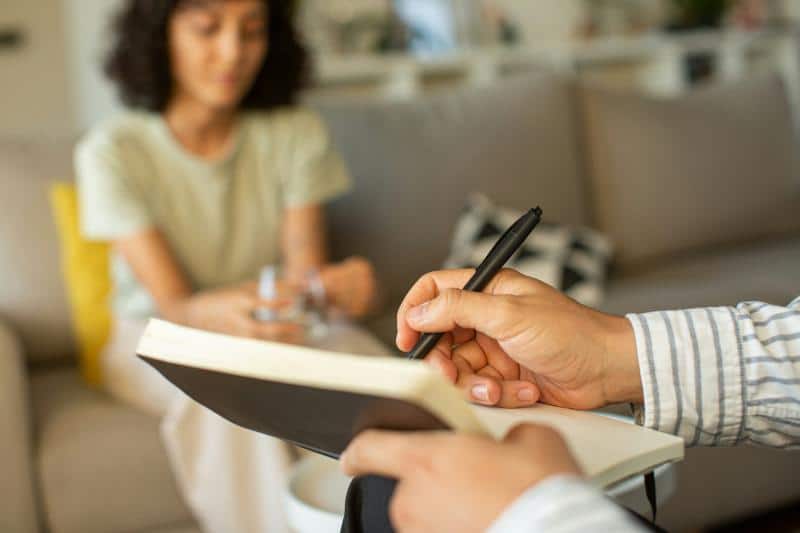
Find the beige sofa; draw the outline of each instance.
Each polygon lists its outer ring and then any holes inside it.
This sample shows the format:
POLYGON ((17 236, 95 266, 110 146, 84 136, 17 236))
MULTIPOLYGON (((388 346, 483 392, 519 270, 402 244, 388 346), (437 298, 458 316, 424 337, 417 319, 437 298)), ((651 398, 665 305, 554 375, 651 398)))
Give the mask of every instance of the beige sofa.
MULTIPOLYGON (((800 292, 800 199, 791 116, 781 82, 771 76, 666 102, 576 86, 569 82, 544 74, 513 80, 483 91, 450 93, 408 103, 318 104, 355 175, 356 191, 329 207, 335 254, 361 253, 373 259, 390 295, 386 313, 369 325, 389 343, 393 337, 392 308, 418 274, 438 267, 445 259, 451 227, 469 191, 483 191, 501 203, 521 208, 541 203, 549 221, 597 226, 617 242, 619 260, 609 283, 605 308, 616 312, 733 303, 751 298, 784 304, 800 292)), ((71 179, 70 142, 37 139, 0 142, 0 380, 0 531, 29 532, 46 528, 54 533, 197 531, 190 513, 177 492, 158 433, 158 421, 83 386, 75 368, 70 321, 59 271, 57 241, 47 202, 46 187, 53 179, 71 179)), ((670 529, 698 527, 763 510, 800 498, 800 454, 746 448, 723 450, 692 450, 679 468, 678 494, 662 509, 661 524, 670 529)))

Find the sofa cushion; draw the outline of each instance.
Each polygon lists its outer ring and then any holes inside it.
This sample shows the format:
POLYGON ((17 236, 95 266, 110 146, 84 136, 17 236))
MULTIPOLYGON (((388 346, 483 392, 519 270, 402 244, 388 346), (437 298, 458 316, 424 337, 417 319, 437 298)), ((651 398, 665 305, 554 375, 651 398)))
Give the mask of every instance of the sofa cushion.
POLYGON ((582 95, 589 161, 597 225, 611 236, 617 246, 618 259, 623 266, 652 262, 678 252, 761 237, 800 231, 800 183, 798 179, 791 109, 781 79, 776 75, 703 89, 675 99, 663 99, 593 87, 583 87, 582 95))
POLYGON ((140 532, 142 533, 202 533, 198 526, 194 525, 176 525, 163 528, 159 528, 155 530, 150 530, 140 532))
POLYGON ((59 358, 73 354, 74 346, 69 313, 59 267, 58 242, 49 204, 48 189, 51 179, 71 179, 71 161, 72 143, 68 141, 0 141, 0 284, 3 288, 0 292, 0 317, 6 320, 20 335, 28 356, 36 360, 59 358))
POLYGON ((455 91, 406 102, 318 103, 336 144, 349 165, 355 181, 354 191, 329 207, 332 245, 336 256, 362 254, 374 261, 392 307, 421 274, 440 267, 448 254, 451 232, 469 193, 482 192, 508 207, 519 209, 542 205, 545 221, 582 224, 586 219, 573 90, 569 82, 544 74, 510 79, 488 89, 455 91))
POLYGON ((52 533, 104 533, 137 531, 191 521, 191 514, 179 495, 160 436, 158 420, 114 401, 102 393, 88 389, 81 381, 76 368, 36 372, 31 380, 37 439, 37 458, 40 475, 40 489, 47 523, 52 533))
POLYGON ((609 312, 622 313, 736 304, 748 300, 764 301, 778 305, 786 305, 800 293, 800 237, 765 242, 695 254, 634 275, 628 275, 612 280, 608 288, 603 308, 609 312))
POLYGON ((0 429, 0 501, 0 531, 10 531, 22 533, 32 533, 39 530, 35 497, 31 445, 31 421, 29 401, 28 375, 21 346, 16 336, 0 321, 0 429))

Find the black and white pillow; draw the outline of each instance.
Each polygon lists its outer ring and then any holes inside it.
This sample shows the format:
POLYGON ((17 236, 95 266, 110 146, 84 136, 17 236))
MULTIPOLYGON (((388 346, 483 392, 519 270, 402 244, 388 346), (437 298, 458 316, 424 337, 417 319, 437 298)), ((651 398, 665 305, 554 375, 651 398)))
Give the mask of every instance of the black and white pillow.
MULTIPOLYGON (((546 222, 542 222, 508 263, 508 267, 549 284, 585 305, 598 306, 602 301, 608 269, 612 254, 612 246, 609 239, 596 231, 586 228, 573 228, 546 222)), ((476 268, 503 232, 524 213, 515 210, 495 205, 485 195, 473 194, 456 224, 450 255, 445 264, 445 268, 476 268)))

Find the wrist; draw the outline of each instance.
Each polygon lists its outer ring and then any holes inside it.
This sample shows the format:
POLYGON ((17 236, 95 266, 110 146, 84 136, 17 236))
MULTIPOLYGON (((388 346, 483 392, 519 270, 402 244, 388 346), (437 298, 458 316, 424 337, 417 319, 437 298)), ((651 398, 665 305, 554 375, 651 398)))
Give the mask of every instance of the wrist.
POLYGON ((602 344, 604 356, 603 389, 606 404, 625 403, 643 403, 643 392, 635 337, 632 325, 625 317, 610 315, 604 315, 602 319, 602 344))
POLYGON ((324 295, 323 307, 329 311, 342 312, 344 305, 340 292, 343 286, 343 282, 339 274, 339 269, 338 264, 329 264, 321 268, 318 273, 317 278, 316 285, 318 293, 324 295))
POLYGON ((186 297, 168 301, 160 306, 159 310, 161 317, 170 322, 190 327, 195 327, 197 326, 193 310, 192 297, 186 297))

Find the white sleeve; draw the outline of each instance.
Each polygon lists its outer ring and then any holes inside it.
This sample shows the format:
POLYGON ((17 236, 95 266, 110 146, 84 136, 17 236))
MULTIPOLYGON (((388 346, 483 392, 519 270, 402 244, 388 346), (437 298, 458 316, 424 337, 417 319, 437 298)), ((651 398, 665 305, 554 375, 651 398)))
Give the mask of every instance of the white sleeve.
POLYGON ((555 476, 533 487, 524 493, 500 515, 487 531, 489 533, 566 533, 590 531, 603 531, 625 533, 641 532, 647 530, 620 507, 605 497, 602 492, 590 486, 579 478, 570 476, 555 476))
POLYGON ((75 166, 79 197, 81 228, 83 236, 92 240, 109 241, 128 236, 154 226, 154 221, 146 200, 146 195, 131 174, 119 144, 102 130, 92 133, 77 146, 75 154, 75 166))
POLYGON ((662 312, 628 316, 635 333, 645 399, 643 422, 645 426, 682 437, 689 445, 726 446, 748 443, 779 448, 800 448, 800 297, 786 307, 748 301, 735 307, 728 307, 662 312))

